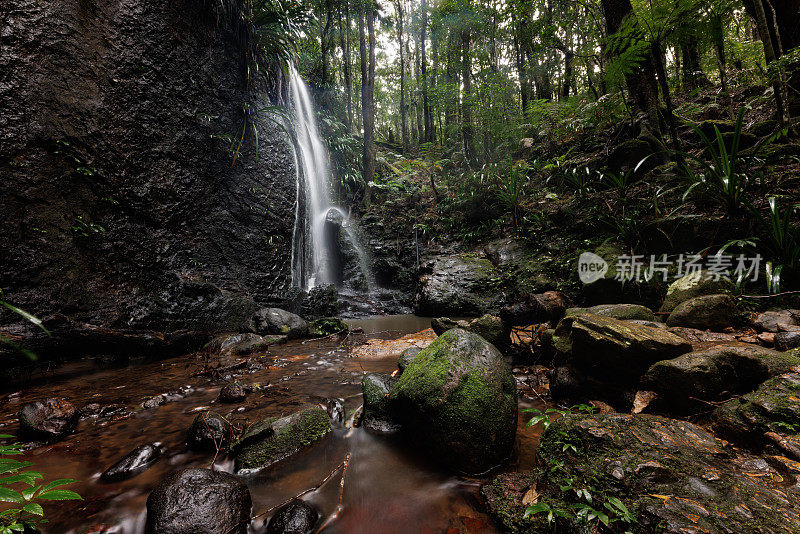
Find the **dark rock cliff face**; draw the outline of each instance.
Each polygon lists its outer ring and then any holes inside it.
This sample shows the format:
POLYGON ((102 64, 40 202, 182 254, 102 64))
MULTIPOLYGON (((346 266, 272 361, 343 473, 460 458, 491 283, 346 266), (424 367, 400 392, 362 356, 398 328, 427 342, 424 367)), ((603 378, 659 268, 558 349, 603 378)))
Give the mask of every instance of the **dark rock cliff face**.
MULTIPOLYGON (((192 0, 4 0, 0 15, 0 283, 7 299, 48 321, 57 332, 74 331, 81 324, 110 330, 199 331, 244 329, 257 303, 279 301, 290 284, 290 260, 296 186, 294 159, 284 133, 269 120, 246 113, 268 103, 261 82, 248 77, 241 34, 219 6, 235 10, 235 1, 218 3, 192 0)), ((16 321, 8 311, 0 312, 0 324, 16 321)))

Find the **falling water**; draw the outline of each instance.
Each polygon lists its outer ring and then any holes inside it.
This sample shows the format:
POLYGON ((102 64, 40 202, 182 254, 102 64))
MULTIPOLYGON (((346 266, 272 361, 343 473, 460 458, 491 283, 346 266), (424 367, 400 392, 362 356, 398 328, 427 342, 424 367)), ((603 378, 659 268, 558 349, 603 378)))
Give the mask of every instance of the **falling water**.
POLYGON ((298 196, 292 258, 293 280, 296 285, 309 289, 315 286, 336 283, 337 277, 331 259, 334 253, 336 244, 326 239, 325 226, 329 214, 339 214, 342 218, 341 227, 347 240, 357 255, 360 269, 365 279, 370 293, 375 288, 366 253, 359 239, 353 222, 345 211, 331 203, 328 190, 331 176, 327 150, 320 136, 308 88, 295 67, 290 66, 289 104, 293 115, 291 123, 295 145, 295 161, 298 174, 298 193, 301 182, 304 187, 305 209, 301 209, 298 196))

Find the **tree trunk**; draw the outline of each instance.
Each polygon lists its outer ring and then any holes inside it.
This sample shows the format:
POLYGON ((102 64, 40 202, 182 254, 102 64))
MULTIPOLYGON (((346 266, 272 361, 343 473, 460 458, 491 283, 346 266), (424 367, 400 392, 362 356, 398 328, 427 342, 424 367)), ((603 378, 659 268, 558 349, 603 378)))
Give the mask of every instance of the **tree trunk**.
POLYGON ((471 69, 471 35, 470 30, 466 29, 461 31, 462 55, 462 85, 463 89, 462 102, 462 134, 465 152, 465 156, 470 165, 474 164, 475 160, 474 141, 474 135, 472 121, 472 92, 471 69))
POLYGON ((726 56, 724 42, 724 32, 723 19, 721 14, 713 14, 711 19, 712 29, 712 36, 714 43, 718 66, 721 85, 722 96, 729 108, 729 113, 733 115, 728 91, 727 76, 727 69, 726 56))
POLYGON ((342 9, 340 4, 339 15, 340 47, 341 47, 343 60, 343 75, 345 84, 346 112, 345 123, 349 132, 352 133, 353 129, 352 89, 352 76, 351 65, 350 42, 350 23, 349 2, 345 0, 342 3, 344 7, 344 21, 342 17, 342 9))
POLYGON ((687 89, 692 90, 708 84, 708 81, 702 70, 699 51, 699 44, 696 36, 691 35, 684 44, 682 48, 683 65, 682 65, 684 84, 687 89))
POLYGON ((406 101, 406 59, 404 37, 404 23, 403 0, 397 0, 396 4, 397 14, 397 39, 399 47, 400 71, 400 106, 401 128, 401 135, 402 149, 403 153, 407 153, 409 149, 409 142, 408 138, 409 134, 408 125, 408 107, 406 101))
POLYGON ((421 61, 420 66, 421 76, 422 80, 421 89, 423 112, 424 131, 423 142, 431 142, 434 140, 433 129, 433 120, 428 95, 427 61, 426 52, 427 24, 428 20, 427 5, 427 0, 421 0, 421 17, 422 15, 420 43, 421 52, 420 57, 421 61))
MULTIPOLYGON (((374 137, 374 99, 375 49, 374 14, 374 5, 372 0, 362 2, 359 11, 359 37, 362 85, 361 89, 362 97, 363 143, 362 157, 363 177, 366 183, 374 180, 375 166, 374 137), (365 33, 365 17, 366 21, 366 36, 365 33)), ((368 196, 365 201, 370 202, 368 196)))
MULTIPOLYGON (((764 4, 758 0, 754 0, 752 4, 753 11, 755 15, 755 21, 763 44, 766 61, 768 65, 776 61, 778 57, 774 44, 780 45, 779 39, 775 38, 770 38, 771 33, 764 8, 764 4)), ((781 80, 773 75, 773 87, 775 98, 778 117, 781 124, 785 123, 787 118, 785 102, 783 96, 783 89, 781 80)))
POLYGON ((333 17, 331 0, 326 0, 325 5, 326 14, 324 26, 320 34, 321 58, 321 78, 320 82, 322 87, 327 87, 329 83, 328 56, 331 45, 329 36, 333 17))
MULTIPOLYGON (((626 76, 626 82, 631 96, 637 109, 647 114, 649 128, 656 137, 660 137, 660 130, 658 108, 658 87, 655 72, 655 64, 656 60, 651 53, 646 56, 642 65, 626 76)), ((619 31, 625 18, 633 13, 632 6, 630 0, 601 0, 607 28, 607 34, 611 36, 619 31)))

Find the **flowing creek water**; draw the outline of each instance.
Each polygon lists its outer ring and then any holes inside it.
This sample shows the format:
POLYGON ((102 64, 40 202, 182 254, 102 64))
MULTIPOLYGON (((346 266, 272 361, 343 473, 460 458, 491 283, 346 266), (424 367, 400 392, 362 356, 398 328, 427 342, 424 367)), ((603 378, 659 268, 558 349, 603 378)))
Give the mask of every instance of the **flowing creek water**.
MULTIPOLYGON (((380 352, 352 357, 369 340, 388 340, 428 328, 430 320, 412 316, 392 316, 349 321, 352 327, 361 327, 365 333, 339 339, 292 341, 247 359, 258 364, 235 377, 243 384, 259 383, 264 387, 239 404, 220 404, 215 401, 224 380, 207 377, 209 367, 234 364, 241 359, 193 354, 161 361, 112 366, 87 358, 30 377, 0 397, 0 433, 17 433, 17 413, 22 404, 51 397, 64 397, 80 408, 88 404, 119 405, 121 412, 114 416, 83 419, 75 433, 60 442, 32 449, 19 458, 35 462, 35 468, 47 474, 47 480, 70 477, 80 481, 70 487, 82 495, 85 501, 46 505, 47 523, 42 533, 101 533, 140 534, 144 531, 146 498, 155 485, 170 472, 186 467, 210 467, 213 455, 190 452, 184 442, 187 430, 198 411, 209 407, 241 426, 266 417, 291 413, 300 407, 332 397, 344 399, 348 412, 361 405, 361 376, 366 372, 391 372, 396 369, 396 356, 382 356, 380 352), (137 445, 160 441, 167 451, 150 469, 127 481, 109 483, 99 482, 99 475, 137 445), (142 402, 156 395, 179 390, 184 392, 162 406, 143 410, 142 402)), ((481 479, 455 477, 428 462, 424 451, 415 451, 394 439, 336 425, 334 431, 321 442, 269 468, 244 477, 253 497, 253 514, 257 514, 317 484, 350 452, 351 456, 345 484, 342 514, 324 531, 333 533, 496 532, 496 527, 484 511, 478 492, 481 479)), ((524 427, 528 416, 520 411, 516 453, 507 468, 531 468, 538 439, 538 429, 524 427)), ((333 512, 338 503, 339 477, 335 476, 318 490, 303 497, 318 507, 323 517, 333 512)), ((221 455, 214 468, 232 472, 233 463, 221 455)), ((539 401, 520 395, 520 407, 543 407, 539 401)), ((252 522, 251 532, 262 532, 266 516, 252 522)))

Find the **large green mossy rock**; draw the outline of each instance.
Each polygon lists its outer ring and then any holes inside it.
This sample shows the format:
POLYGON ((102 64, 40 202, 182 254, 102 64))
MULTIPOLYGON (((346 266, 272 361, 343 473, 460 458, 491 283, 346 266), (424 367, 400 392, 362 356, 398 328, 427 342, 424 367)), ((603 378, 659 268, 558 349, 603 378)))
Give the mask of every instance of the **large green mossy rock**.
POLYGON ((679 278, 669 286, 660 311, 668 313, 673 311, 678 305, 688 300, 699 296, 721 294, 732 294, 735 290, 734 284, 728 280, 721 278, 717 280, 707 271, 698 271, 679 278))
POLYGON ((721 401, 724 395, 744 393, 751 391, 769 377, 784 373, 796 366, 800 366, 800 355, 787 354, 751 344, 734 343, 716 346, 705 350, 685 354, 673 359, 660 361, 651 366, 642 378, 642 388, 654 391, 659 395, 658 405, 660 410, 683 413, 694 411, 708 411, 709 402, 721 401))
POLYGON ((231 445, 231 453, 235 458, 237 471, 251 471, 269 466, 295 453, 301 449, 318 441, 332 430, 331 421, 326 411, 318 406, 305 408, 289 416, 269 418, 255 424, 237 441, 231 445))
POLYGON ((420 447, 434 454, 440 462, 457 471, 467 473, 482 473, 499 464, 511 454, 515 438, 517 425, 517 391, 515 381, 510 369, 497 349, 478 335, 460 329, 452 329, 445 332, 411 361, 404 370, 389 396, 393 410, 403 422, 407 435, 416 441, 420 447))
POLYGON ((663 329, 651 327, 592 313, 583 313, 561 319, 555 331, 552 342, 558 353, 555 360, 556 370, 550 387, 554 397, 579 398, 598 398, 616 405, 626 406, 631 404, 641 376, 657 361, 674 358, 691 350, 691 343, 663 329))
POLYGON ((510 340, 509 333, 500 317, 489 314, 485 314, 478 318, 470 320, 461 320, 457 321, 446 317, 434 318, 431 323, 431 327, 438 336, 448 330, 454 328, 461 328, 467 331, 477 334, 494 345, 498 348, 503 348, 510 344, 510 340))
POLYGON ((539 452, 542 466, 536 474, 501 474, 482 489, 491 511, 509 532, 542 533, 631 532, 638 533, 797 533, 800 515, 797 498, 776 484, 781 478, 764 460, 736 452, 700 427, 686 422, 653 416, 609 413, 587 416, 567 416, 551 424, 541 437, 539 452), (605 513, 611 498, 619 499, 636 520, 630 523, 617 522, 607 531, 595 519, 588 527, 575 519, 575 504, 582 499, 575 494, 580 489, 588 490, 593 499, 592 507, 605 513), (546 512, 525 517, 524 497, 529 504, 541 503, 566 512, 567 518, 556 517, 557 525, 548 524, 546 512))
POLYGON ((724 294, 697 296, 681 303, 673 310, 667 319, 666 324, 671 327, 685 327, 703 330, 722 331, 727 328, 739 326, 745 322, 744 314, 738 308, 735 301, 730 295, 724 294))
POLYGON ((728 438, 744 441, 753 444, 761 444, 765 442, 764 433, 771 432, 800 436, 800 374, 793 372, 774 377, 766 381, 755 391, 724 403, 714 410, 713 417, 714 428, 721 434, 728 438))

